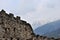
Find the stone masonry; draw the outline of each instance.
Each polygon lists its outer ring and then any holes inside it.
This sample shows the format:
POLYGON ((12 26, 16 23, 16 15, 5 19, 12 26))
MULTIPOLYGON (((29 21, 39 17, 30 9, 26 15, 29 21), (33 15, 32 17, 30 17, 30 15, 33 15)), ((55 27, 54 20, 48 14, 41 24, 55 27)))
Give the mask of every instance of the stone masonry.
POLYGON ((14 17, 15 16, 11 13, 7 14, 4 10, 1 10, 0 13, 0 40, 60 40, 60 38, 57 39, 45 37, 37 35, 35 35, 32 28, 30 24, 25 21, 21 20, 22 19, 18 16, 14 17))

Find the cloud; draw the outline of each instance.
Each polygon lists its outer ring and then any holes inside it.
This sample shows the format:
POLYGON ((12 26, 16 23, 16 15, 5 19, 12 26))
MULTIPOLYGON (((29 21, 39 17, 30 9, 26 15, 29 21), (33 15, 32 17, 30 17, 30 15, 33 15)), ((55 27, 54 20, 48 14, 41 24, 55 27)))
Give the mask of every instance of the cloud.
MULTIPOLYGON (((60 0, 0 0, 0 9, 4 9, 8 12, 10 12, 14 13, 15 17, 17 15, 22 17, 23 20, 25 20, 30 23, 33 27, 33 29, 37 28, 38 27, 34 27, 34 23, 40 22, 39 23, 40 25, 44 25, 45 24, 56 20, 60 20, 60 0)), ((37 25, 38 25, 38 24, 37 23, 37 25)))
MULTIPOLYGON (((60 8, 58 4, 57 6, 59 0, 42 0, 42 2, 40 4, 38 1, 36 8, 35 6, 35 10, 34 11, 30 11, 25 14, 22 18, 26 19, 29 23, 33 24, 33 23, 38 21, 39 23, 40 21, 40 25, 43 25, 47 23, 52 22, 56 20, 60 20, 60 15, 59 17, 60 13, 60 10, 59 12, 60 8), (51 3, 51 1, 52 1, 52 2, 51 3)), ((37 28, 35 27, 32 25, 34 29, 37 28)), ((38 25, 37 24, 37 26, 38 26, 38 25)))

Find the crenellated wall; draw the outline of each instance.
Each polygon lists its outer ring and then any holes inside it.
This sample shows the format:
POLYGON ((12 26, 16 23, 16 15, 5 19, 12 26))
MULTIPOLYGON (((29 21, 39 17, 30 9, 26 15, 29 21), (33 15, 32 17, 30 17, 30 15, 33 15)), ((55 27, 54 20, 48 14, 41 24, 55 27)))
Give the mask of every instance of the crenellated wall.
POLYGON ((15 16, 11 13, 7 14, 3 9, 1 12, 0 10, 0 40, 60 40, 60 39, 49 38, 47 37, 36 35, 34 33, 30 24, 25 21, 21 20, 21 17, 18 16, 14 17, 15 16))

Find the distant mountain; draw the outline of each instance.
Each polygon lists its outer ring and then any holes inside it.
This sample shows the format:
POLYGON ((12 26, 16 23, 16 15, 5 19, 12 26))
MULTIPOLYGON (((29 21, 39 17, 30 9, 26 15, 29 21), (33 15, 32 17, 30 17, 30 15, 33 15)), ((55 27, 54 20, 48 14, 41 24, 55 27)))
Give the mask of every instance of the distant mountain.
POLYGON ((43 35, 49 37, 60 38, 60 28, 56 30, 49 33, 46 33, 43 35))
MULTIPOLYGON (((59 32, 60 31, 60 20, 59 20, 49 23, 37 28, 37 29, 34 30, 34 33, 39 34, 39 35, 43 35, 43 36, 49 36, 49 37, 53 37, 54 36, 54 37, 58 37, 58 35, 60 35, 60 32, 59 32), (54 35, 53 35, 54 34, 54 35)), ((60 36, 59 37, 60 37, 60 36)))

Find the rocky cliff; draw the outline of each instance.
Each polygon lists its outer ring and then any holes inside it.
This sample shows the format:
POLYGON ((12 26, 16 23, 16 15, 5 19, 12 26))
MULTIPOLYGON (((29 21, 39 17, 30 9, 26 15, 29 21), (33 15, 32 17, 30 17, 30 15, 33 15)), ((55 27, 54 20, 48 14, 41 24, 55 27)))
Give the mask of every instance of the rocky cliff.
POLYGON ((15 17, 14 16, 12 13, 7 14, 3 9, 0 13, 0 38, 14 38, 22 40, 31 38, 32 36, 33 31, 32 30, 31 25, 25 21, 21 20, 19 16, 15 17))
POLYGON ((1 12, 0 10, 0 40, 56 40, 53 38, 49 38, 37 35, 35 35, 30 24, 25 21, 21 20, 22 19, 18 16, 14 17, 15 16, 11 13, 7 14, 3 9, 1 12))

